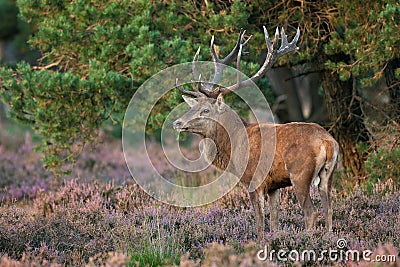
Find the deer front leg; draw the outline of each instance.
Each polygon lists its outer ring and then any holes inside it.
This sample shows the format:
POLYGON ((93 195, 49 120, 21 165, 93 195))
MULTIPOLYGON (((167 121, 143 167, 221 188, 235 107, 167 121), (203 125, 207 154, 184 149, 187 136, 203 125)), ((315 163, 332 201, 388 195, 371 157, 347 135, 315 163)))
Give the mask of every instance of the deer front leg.
POLYGON ((263 193, 262 191, 264 190, 258 190, 251 192, 249 192, 250 196, 250 200, 254 210, 255 214, 255 218, 258 231, 258 239, 259 241, 263 239, 264 237, 264 223, 265 213, 264 215, 265 198, 263 193))
POLYGON ((274 191, 269 193, 268 194, 269 198, 270 216, 270 231, 274 232, 278 231, 279 227, 279 214, 280 194, 280 190, 278 189, 274 191))

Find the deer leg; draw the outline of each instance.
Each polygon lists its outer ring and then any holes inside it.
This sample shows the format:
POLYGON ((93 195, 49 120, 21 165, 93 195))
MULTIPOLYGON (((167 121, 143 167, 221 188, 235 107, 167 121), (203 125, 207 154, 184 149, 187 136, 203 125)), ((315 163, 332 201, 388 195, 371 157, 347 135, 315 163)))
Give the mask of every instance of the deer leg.
POLYGON ((292 180, 292 183, 294 187, 296 196, 304 213, 305 219, 306 228, 307 230, 311 230, 314 226, 315 220, 318 214, 311 200, 310 193, 310 189, 311 179, 307 179, 307 177, 312 177, 312 173, 308 173, 304 172, 299 176, 297 176, 301 179, 292 180))
POLYGON ((255 190, 257 191, 250 192, 250 200, 252 204, 255 214, 255 218, 258 231, 258 240, 262 240, 264 237, 264 220, 265 216, 264 211, 265 202, 265 198, 263 193, 262 190, 255 190))
POLYGON ((279 225, 279 214, 280 194, 280 190, 278 189, 274 191, 269 193, 268 194, 269 198, 270 216, 270 231, 274 232, 278 231, 279 225))
POLYGON ((332 231, 332 218, 331 197, 331 188, 333 177, 333 173, 335 168, 335 164, 327 164, 327 167, 322 170, 320 174, 321 181, 318 188, 319 189, 319 193, 321 197, 321 201, 323 208, 324 215, 326 222, 326 226, 328 231, 332 231))
POLYGON ((332 211, 331 206, 330 195, 327 191, 327 190, 323 188, 319 188, 319 192, 321 197, 321 201, 323 208, 324 215, 326 222, 326 226, 328 231, 332 231, 332 211))

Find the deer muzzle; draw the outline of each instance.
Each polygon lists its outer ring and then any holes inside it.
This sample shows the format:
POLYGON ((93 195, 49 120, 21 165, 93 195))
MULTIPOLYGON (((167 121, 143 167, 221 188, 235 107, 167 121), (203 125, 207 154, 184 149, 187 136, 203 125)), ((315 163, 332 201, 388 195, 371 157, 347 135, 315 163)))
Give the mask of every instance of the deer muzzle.
POLYGON ((173 122, 173 126, 174 130, 178 131, 179 132, 184 131, 188 129, 187 127, 183 127, 184 125, 182 121, 178 120, 177 120, 173 122))

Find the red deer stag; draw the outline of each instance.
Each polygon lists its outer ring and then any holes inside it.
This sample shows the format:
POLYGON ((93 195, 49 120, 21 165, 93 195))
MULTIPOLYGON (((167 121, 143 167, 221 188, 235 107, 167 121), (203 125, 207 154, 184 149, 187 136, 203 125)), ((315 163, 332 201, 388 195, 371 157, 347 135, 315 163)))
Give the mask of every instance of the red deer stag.
MULTIPOLYGON (((264 26, 264 31, 268 52, 264 63, 255 75, 248 79, 242 81, 239 74, 235 84, 225 88, 218 87, 213 88, 219 81, 224 66, 236 59, 236 68, 240 71, 240 60, 243 48, 251 38, 244 39, 245 31, 240 33, 237 43, 231 52, 223 59, 219 59, 214 49, 214 38, 212 38, 210 48, 213 61, 224 65, 215 64, 214 80, 210 83, 202 81, 197 69, 193 67, 193 74, 201 82, 192 91, 186 90, 176 83, 177 88, 184 94, 183 98, 191 109, 180 118, 173 123, 174 129, 179 132, 185 131, 197 134, 214 142, 205 142, 204 148, 205 156, 210 155, 210 162, 220 169, 236 174, 241 173, 240 181, 249 187, 254 178, 256 167, 260 161, 261 149, 261 131, 275 130, 276 136, 275 151, 273 157, 271 168, 261 176, 262 182, 257 188, 249 191, 250 199, 254 209, 259 239, 264 238, 264 207, 266 193, 269 197, 270 213, 270 230, 278 231, 279 189, 292 185, 298 200, 304 213, 306 228, 312 230, 317 213, 310 196, 310 188, 311 184, 318 186, 328 231, 332 231, 331 185, 338 155, 339 146, 332 136, 318 124, 297 122, 284 124, 263 123, 259 124, 248 124, 234 115, 232 110, 224 104, 223 96, 241 87, 245 87, 258 80, 269 70, 279 57, 299 49, 296 45, 300 34, 299 28, 294 39, 289 43, 283 29, 280 34, 277 28, 273 43, 269 37, 267 31, 264 26), (244 171, 240 172, 236 168, 243 160, 243 144, 248 144, 249 159, 244 171), (279 49, 277 48, 279 36, 281 35, 282 43, 279 49), (192 98, 184 95, 190 95, 196 98, 192 98), (245 131, 235 130, 241 128, 245 131)), ((194 67, 199 54, 198 50, 193 61, 194 67)))

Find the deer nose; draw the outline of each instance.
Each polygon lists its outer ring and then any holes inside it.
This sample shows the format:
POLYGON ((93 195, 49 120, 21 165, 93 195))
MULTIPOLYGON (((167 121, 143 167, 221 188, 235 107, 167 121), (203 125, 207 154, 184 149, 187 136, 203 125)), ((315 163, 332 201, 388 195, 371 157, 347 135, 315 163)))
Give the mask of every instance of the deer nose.
POLYGON ((178 120, 174 122, 173 123, 173 128, 175 129, 179 128, 182 124, 182 122, 178 120))

